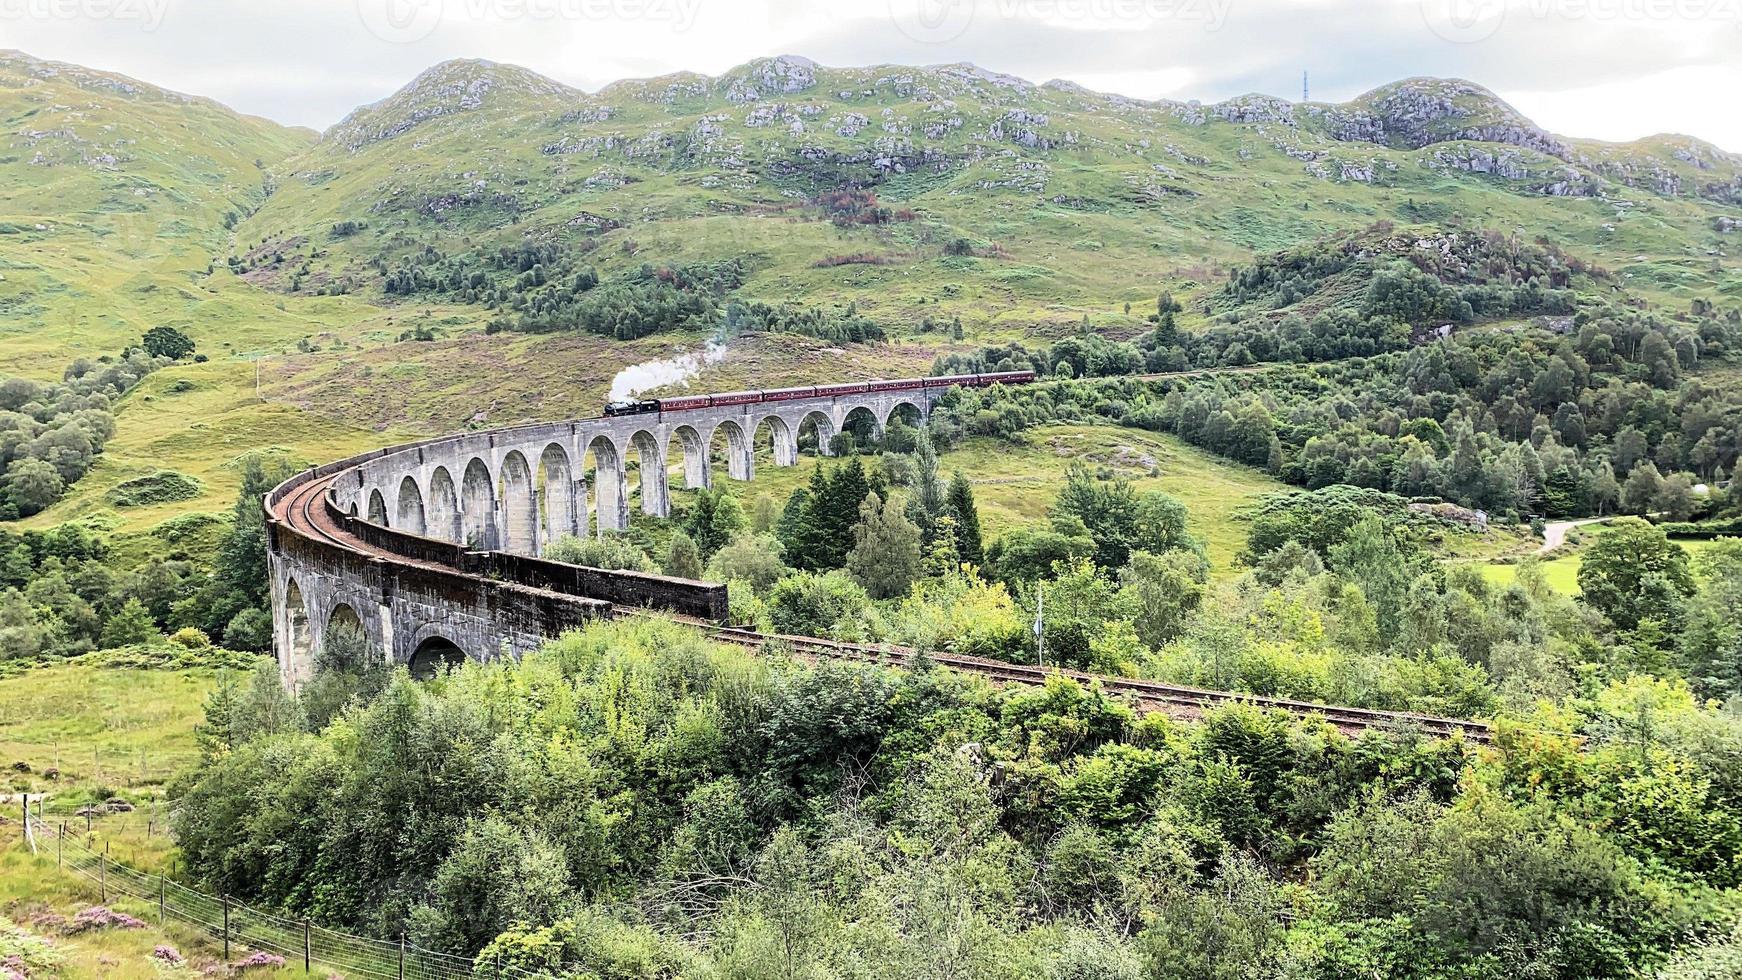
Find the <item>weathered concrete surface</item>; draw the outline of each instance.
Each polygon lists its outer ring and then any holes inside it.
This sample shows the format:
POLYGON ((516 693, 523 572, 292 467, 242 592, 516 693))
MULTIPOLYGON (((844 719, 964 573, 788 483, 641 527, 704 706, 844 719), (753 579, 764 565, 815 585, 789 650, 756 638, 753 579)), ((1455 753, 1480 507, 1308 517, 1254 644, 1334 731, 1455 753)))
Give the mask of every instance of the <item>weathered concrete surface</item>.
POLYGON ((312 675, 314 654, 335 624, 353 624, 392 661, 419 668, 434 664, 455 651, 480 662, 504 655, 518 656, 538 647, 547 639, 609 613, 613 603, 419 561, 394 561, 341 548, 276 526, 272 528, 269 564, 276 648, 282 675, 293 690, 312 675))
POLYGON ((922 421, 946 388, 871 393, 843 398, 816 398, 689 411, 552 423, 460 435, 391 452, 354 469, 336 484, 341 504, 375 523, 480 549, 536 555, 559 536, 626 529, 633 495, 644 513, 665 517, 671 508, 667 472, 675 456, 682 459, 685 485, 694 489, 713 485, 709 448, 720 442, 726 449, 728 477, 742 481, 754 478, 754 438, 766 431, 776 466, 796 464, 800 428, 813 425, 824 447, 854 413, 865 412, 878 431, 904 409, 922 421), (639 484, 631 492, 631 471, 639 484))
POLYGON ((609 612, 613 603, 670 609, 703 618, 724 619, 724 590, 657 576, 612 575, 534 560, 556 538, 627 528, 633 472, 642 511, 665 517, 670 509, 667 469, 679 453, 687 487, 712 486, 709 447, 724 445, 729 479, 753 479, 755 438, 770 440, 775 465, 795 465, 801 428, 814 426, 822 450, 860 412, 879 433, 899 413, 922 423, 945 388, 918 388, 542 424, 444 437, 323 466, 304 477, 330 486, 317 503, 308 495, 305 510, 377 552, 372 555, 329 542, 288 520, 282 512, 300 481, 294 480, 269 495, 271 588, 276 651, 286 682, 295 687, 313 674, 313 655, 334 623, 354 623, 393 661, 417 666, 458 654, 480 660, 529 652, 548 638, 609 612))

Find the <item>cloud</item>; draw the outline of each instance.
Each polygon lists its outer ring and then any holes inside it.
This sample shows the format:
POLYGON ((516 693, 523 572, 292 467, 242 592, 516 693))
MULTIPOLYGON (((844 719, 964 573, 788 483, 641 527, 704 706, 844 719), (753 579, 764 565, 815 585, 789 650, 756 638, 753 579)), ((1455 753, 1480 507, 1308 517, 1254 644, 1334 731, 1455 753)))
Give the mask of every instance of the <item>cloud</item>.
POLYGON ((166 6, 155 29, 121 19, 0 17, 0 46, 119 71, 287 122, 325 128, 357 105, 382 98, 437 60, 477 56, 521 65, 592 91, 614 80, 688 70, 716 74, 757 56, 794 52, 834 65, 968 61, 1037 81, 1058 77, 1136 97, 1216 100, 1252 90, 1298 98, 1301 71, 1310 72, 1314 99, 1340 100, 1411 74, 1463 76, 1495 90, 1547 127, 1571 136, 1637 137, 1673 125, 1742 149, 1742 123, 1728 102, 1742 81, 1738 0, 153 0, 166 6), (1485 16, 1459 39, 1436 4, 1469 5, 1485 16))

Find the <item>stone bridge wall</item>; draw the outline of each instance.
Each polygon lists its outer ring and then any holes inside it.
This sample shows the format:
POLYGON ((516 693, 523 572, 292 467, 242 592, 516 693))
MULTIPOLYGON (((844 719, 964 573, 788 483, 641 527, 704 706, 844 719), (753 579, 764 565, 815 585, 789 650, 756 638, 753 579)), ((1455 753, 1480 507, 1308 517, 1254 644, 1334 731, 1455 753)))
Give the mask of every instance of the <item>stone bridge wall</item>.
POLYGON ((283 675, 293 689, 313 674, 313 656, 336 623, 359 627, 372 645, 400 664, 414 664, 421 649, 428 658, 453 648, 474 659, 489 660, 505 652, 517 656, 540 646, 545 640, 609 613, 611 602, 539 589, 420 563, 387 561, 274 528, 269 561, 277 654, 283 675))
POLYGON ((685 487, 710 487, 715 477, 709 457, 717 440, 724 445, 729 479, 753 479, 757 439, 768 441, 775 466, 797 463, 800 429, 814 426, 821 452, 860 413, 878 433, 899 413, 922 423, 946 388, 915 388, 531 425, 456 435, 370 453, 303 473, 268 495, 271 579, 276 651, 287 681, 294 687, 313 673, 313 655, 334 623, 352 623, 396 662, 417 665, 430 657, 459 655, 481 660, 529 652, 548 638, 608 613, 613 603, 668 609, 704 618, 725 619, 725 588, 646 574, 600 572, 537 559, 554 539, 627 528, 631 498, 629 476, 635 473, 640 507, 648 515, 669 515, 668 469, 681 460, 685 487), (300 486, 327 477, 332 483, 320 505, 327 520, 353 540, 390 556, 373 555, 295 528, 274 511, 300 486))
POLYGON ((483 550, 539 555, 556 538, 627 528, 633 495, 646 515, 667 516, 671 507, 668 468, 681 458, 684 485, 691 489, 713 486, 710 449, 718 440, 726 449, 728 478, 742 481, 754 478, 756 438, 769 439, 775 466, 796 464, 800 429, 813 425, 824 454, 834 434, 846 428, 848 416, 864 412, 877 432, 904 409, 921 422, 944 389, 917 389, 838 398, 817 398, 671 413, 655 413, 536 425, 458 435, 389 452, 352 469, 334 484, 341 505, 374 523, 483 550))

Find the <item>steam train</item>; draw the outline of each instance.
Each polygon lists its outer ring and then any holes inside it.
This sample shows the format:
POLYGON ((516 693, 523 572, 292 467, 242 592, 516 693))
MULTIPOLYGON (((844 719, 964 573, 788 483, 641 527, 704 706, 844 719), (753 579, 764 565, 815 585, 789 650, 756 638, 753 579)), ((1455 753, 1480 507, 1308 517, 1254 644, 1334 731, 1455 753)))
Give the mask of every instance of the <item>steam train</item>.
POLYGON ((771 390, 753 390, 710 395, 679 396, 666 398, 608 402, 605 406, 605 415, 613 417, 651 413, 675 412, 814 398, 838 397, 858 394, 965 386, 980 387, 998 384, 1016 384, 1032 382, 1036 379, 1035 371, 1018 371, 823 385, 771 390))

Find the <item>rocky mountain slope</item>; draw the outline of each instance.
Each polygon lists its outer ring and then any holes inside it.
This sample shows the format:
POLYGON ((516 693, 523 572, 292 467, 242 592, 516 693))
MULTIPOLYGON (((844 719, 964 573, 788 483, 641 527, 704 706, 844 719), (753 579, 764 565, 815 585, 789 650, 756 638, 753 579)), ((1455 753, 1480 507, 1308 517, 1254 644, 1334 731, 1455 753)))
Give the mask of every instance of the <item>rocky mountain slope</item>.
POLYGON ((314 134, 237 113, 213 101, 164 90, 122 76, 67 64, 40 60, 16 51, 0 51, 0 117, 3 121, 6 151, 0 158, 0 206, 9 214, 82 215, 102 213, 139 213, 162 209, 188 218, 191 210, 241 213, 260 201, 267 169, 314 142, 314 134))
MULTIPOLYGON (((1382 222, 1543 238, 1614 274, 1620 288, 1661 297, 1742 294, 1729 258, 1742 223, 1742 159, 1690 137, 1662 136, 1620 146, 1551 135, 1486 90, 1464 80, 1407 78, 1340 105, 1248 96, 1212 104, 1128 99, 1057 81, 1041 84, 971 66, 825 68, 799 57, 762 58, 715 78, 685 73, 583 92, 521 68, 475 60, 440 63, 382 102, 359 108, 319 138, 119 76, 12 54, 0 55, 0 106, 9 151, 0 160, 0 256, 12 264, 0 286, 0 307, 32 334, 107 327, 118 334, 154 318, 198 326, 192 283, 207 291, 232 272, 271 296, 346 296, 393 309, 409 302, 382 289, 394 269, 523 247, 593 266, 606 279, 645 265, 738 264, 744 299, 858 310, 902 337, 959 318, 973 335, 1049 335, 1076 328, 1085 314, 1110 331, 1136 330, 1159 290, 1191 295, 1254 256, 1382 222), (80 278, 97 255, 106 275, 80 278)), ((476 302, 467 295, 410 297, 410 302, 476 302)))
POLYGON ((1412 78, 1382 87, 1344 104, 1298 103, 1257 95, 1211 104, 1132 100, 1057 81, 1040 84, 970 66, 824 68, 798 56, 757 60, 716 78, 687 74, 618 83, 591 95, 517 67, 470 60, 437 64, 387 100, 360 108, 279 169, 277 193, 241 229, 245 267, 276 289, 370 291, 390 264, 426 245, 451 252, 526 241, 580 243, 601 268, 749 257, 751 295, 823 303, 853 301, 899 323, 941 312, 990 322, 1015 309, 1026 323, 1077 316, 1081 307, 1139 299, 1170 280, 1202 278, 1204 267, 1379 221, 1461 225, 1545 236, 1613 267, 1644 290, 1737 289, 1712 267, 1742 219, 1742 159, 1689 137, 1665 136, 1619 146, 1550 135, 1486 89, 1463 80, 1412 78), (875 193, 879 210, 842 216, 817 202, 842 188, 875 193), (259 268, 264 253, 294 277, 259 268))
POLYGON ((1740 299, 1738 158, 1685 136, 1606 145, 1549 134, 1481 88, 1457 80, 1407 79, 1337 106, 1251 96, 1214 104, 1137 101, 1058 82, 1039 84, 965 65, 828 69, 797 58, 762 59, 714 79, 687 73, 582 92, 520 68, 470 60, 436 65, 387 100, 360 108, 324 134, 293 130, 121 76, 0 53, 0 372, 58 379, 71 359, 112 353, 158 324, 185 330, 210 362, 169 371, 122 408, 120 433, 74 498, 39 520, 98 514, 143 531, 162 515, 109 507, 106 490, 169 465, 205 481, 214 510, 233 495, 237 455, 273 443, 312 460, 387 440, 396 426, 423 432, 595 411, 619 368, 692 350, 720 313, 780 322, 780 331, 736 335, 728 356, 692 383, 719 389, 923 370, 936 354, 1000 340, 1044 342, 1085 328, 1117 338, 1144 332, 1160 291, 1185 301, 1179 327, 1201 335, 1342 302, 1360 289, 1359 273, 1248 290, 1250 276, 1310 261, 1319 241, 1384 241, 1414 252, 1448 242, 1494 242, 1515 251, 1544 238, 1567 269, 1591 268, 1590 292, 1688 307, 1693 298, 1732 306, 1740 299), (574 315, 692 300, 674 282, 714 290, 675 331, 665 320, 636 341, 567 328, 574 315), (523 330, 531 313, 544 335, 479 329, 511 318, 523 330))

